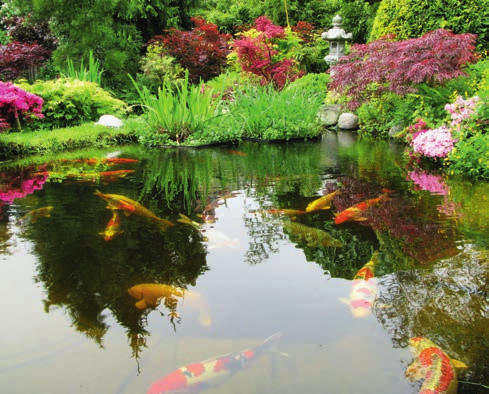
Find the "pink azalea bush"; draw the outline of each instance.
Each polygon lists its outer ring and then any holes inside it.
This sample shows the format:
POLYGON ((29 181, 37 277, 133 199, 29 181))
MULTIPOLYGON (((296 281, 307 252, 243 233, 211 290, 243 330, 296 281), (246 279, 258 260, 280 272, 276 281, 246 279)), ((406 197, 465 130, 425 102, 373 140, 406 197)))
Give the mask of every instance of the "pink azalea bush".
POLYGON ((32 118, 32 117, 43 118, 42 109, 43 99, 16 86, 9 82, 0 82, 0 132, 9 129, 14 121, 18 122, 19 118, 23 118, 28 120, 32 118))
POLYGON ((458 139, 452 137, 459 132, 464 121, 472 117, 480 100, 478 95, 466 100, 458 95, 454 103, 445 105, 446 111, 450 113, 451 121, 449 126, 443 125, 436 129, 427 129, 426 124, 422 119, 418 119, 417 123, 408 128, 408 133, 406 138, 415 152, 423 156, 431 158, 436 160, 440 158, 445 158, 452 150, 458 139))
POLYGON ((412 144, 413 150, 423 155, 434 159, 446 157, 447 154, 452 150, 454 145, 457 140, 453 138, 450 128, 444 125, 436 129, 431 129, 419 134, 413 139, 412 144))

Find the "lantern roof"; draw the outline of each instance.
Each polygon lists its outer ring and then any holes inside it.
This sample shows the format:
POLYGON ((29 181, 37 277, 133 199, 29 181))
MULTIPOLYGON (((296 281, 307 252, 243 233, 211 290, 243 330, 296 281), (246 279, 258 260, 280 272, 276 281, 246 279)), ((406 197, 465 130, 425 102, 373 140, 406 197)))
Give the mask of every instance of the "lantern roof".
POLYGON ((322 33, 321 37, 326 40, 331 41, 347 41, 352 40, 352 33, 347 33, 341 28, 342 24, 342 20, 341 16, 337 15, 332 19, 333 23, 333 28, 326 32, 322 33))

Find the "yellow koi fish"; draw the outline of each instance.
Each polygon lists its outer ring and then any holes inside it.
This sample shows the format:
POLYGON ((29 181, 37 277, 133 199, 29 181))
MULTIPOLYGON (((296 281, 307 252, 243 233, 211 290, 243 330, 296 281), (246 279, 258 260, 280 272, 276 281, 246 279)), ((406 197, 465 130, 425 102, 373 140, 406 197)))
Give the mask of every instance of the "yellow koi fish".
POLYGON ((104 232, 98 233, 103 236, 105 241, 107 241, 111 240, 116 236, 124 232, 120 228, 120 218, 116 210, 112 210, 113 214, 112 217, 108 223, 106 227, 104 232))
POLYGON ((284 230, 291 234, 296 242, 301 242, 305 243, 310 247, 342 247, 343 245, 340 240, 337 239, 325 231, 302 224, 293 222, 289 222, 284 225, 284 230))
POLYGON ((97 190, 95 194, 105 200, 108 204, 107 208, 114 210, 123 210, 126 216, 133 214, 147 218, 153 220, 160 226, 161 230, 166 231, 168 226, 174 226, 174 223, 158 217, 152 212, 137 202, 127 197, 121 195, 113 194, 104 194, 97 190))
POLYGON ((422 394, 456 394, 458 384, 457 375, 457 369, 468 368, 463 362, 451 358, 438 346, 429 339, 422 337, 417 337, 409 339, 409 344, 414 354, 415 359, 411 365, 407 368, 406 377, 411 381, 424 380, 419 393, 422 394))
POLYGON ((36 223, 37 220, 42 217, 50 217, 50 214, 54 207, 52 206, 46 206, 48 207, 44 207, 34 210, 31 211, 25 215, 17 221, 18 224, 22 224, 28 220, 29 218, 31 223, 36 223))
POLYGON ((181 288, 163 284, 138 284, 128 289, 128 294, 139 301, 135 304, 137 308, 143 310, 149 308, 157 308, 163 298, 170 298, 175 299, 175 297, 182 297, 184 293, 184 289, 181 288))
POLYGON ((361 318, 368 316, 371 310, 377 294, 377 285, 374 273, 374 268, 378 261, 378 251, 376 251, 369 262, 367 263, 358 271, 353 280, 349 299, 340 298, 340 301, 350 306, 351 312, 354 317, 361 318))
POLYGON ((178 301, 177 297, 183 298, 189 301, 189 305, 198 309, 199 313, 199 317, 198 319, 201 325, 205 327, 210 327, 212 323, 212 319, 209 311, 209 307, 205 297, 196 291, 189 291, 182 288, 161 284, 139 284, 128 289, 129 295, 138 300, 135 305, 138 309, 143 310, 150 308, 154 308, 158 307, 162 299, 169 300, 168 304, 176 307, 178 301))
POLYGON ((330 209, 333 198, 337 195, 341 193, 341 189, 339 189, 334 192, 330 193, 315 200, 308 204, 305 210, 306 212, 310 212, 318 210, 323 210, 330 209))
POLYGON ((201 225, 198 223, 192 220, 186 216, 180 213, 179 212, 180 218, 181 219, 177 219, 177 221, 182 223, 187 224, 199 230, 201 229, 201 225))

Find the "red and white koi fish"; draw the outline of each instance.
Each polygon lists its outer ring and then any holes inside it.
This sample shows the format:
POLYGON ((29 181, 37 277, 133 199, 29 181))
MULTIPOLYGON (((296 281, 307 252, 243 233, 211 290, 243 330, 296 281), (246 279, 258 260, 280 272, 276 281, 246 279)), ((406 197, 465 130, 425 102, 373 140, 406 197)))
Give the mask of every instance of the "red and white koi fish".
POLYGON ((375 251, 370 261, 366 264, 358 271, 353 280, 349 299, 340 298, 340 301, 350 306, 351 312, 354 317, 361 318, 368 316, 375 300, 377 293, 377 285, 374 273, 374 268, 378 261, 378 251, 375 251))
POLYGON ((121 195, 113 194, 104 194, 97 190, 95 194, 103 199, 108 202, 107 208, 112 210, 116 209, 123 210, 126 216, 133 214, 147 218, 152 220, 156 222, 160 227, 162 231, 166 231, 168 226, 174 226, 175 224, 167 220, 158 217, 152 212, 137 202, 127 197, 121 195))
POLYGON ((124 232, 125 231, 121 230, 120 218, 116 210, 112 210, 113 214, 104 231, 98 234, 103 235, 105 241, 107 241, 111 240, 116 236, 124 232))
POLYGON ((406 376, 409 380, 414 381, 424 379, 423 383, 419 392, 421 394, 456 394, 458 383, 456 369, 469 368, 462 362, 451 358, 438 346, 429 339, 422 337, 417 337, 409 339, 409 344, 415 356, 415 360, 408 368, 406 372, 406 376))
POLYGON ((180 368, 161 379, 154 382, 148 390, 148 394, 177 393, 197 393, 201 391, 218 385, 244 368, 249 366, 258 359, 270 352, 276 351, 276 347, 282 336, 283 335, 279 332, 266 339, 262 344, 254 348, 247 349, 235 354, 230 354, 188 365, 180 368))
POLYGON ((390 191, 385 191, 385 193, 378 197, 374 199, 370 199, 356 204, 346 209, 339 213, 335 213, 335 218, 334 220, 335 224, 338 224, 349 221, 362 221, 368 219, 364 215, 367 209, 377 205, 384 201, 389 200, 390 191))
POLYGON ((308 204, 308 205, 305 210, 306 212, 310 212, 318 210, 323 210, 330 209, 333 198, 337 195, 341 193, 341 189, 339 189, 334 192, 330 193, 315 200, 308 204))

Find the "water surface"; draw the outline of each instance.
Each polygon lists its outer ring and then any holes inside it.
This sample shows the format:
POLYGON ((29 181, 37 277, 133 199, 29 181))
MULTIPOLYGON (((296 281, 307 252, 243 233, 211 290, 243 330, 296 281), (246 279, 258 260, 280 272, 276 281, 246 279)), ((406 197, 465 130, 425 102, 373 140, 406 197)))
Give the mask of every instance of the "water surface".
POLYGON ((489 184, 470 183, 418 170, 407 171, 402 164, 402 147, 384 142, 357 141, 351 133, 325 135, 321 142, 274 144, 244 143, 238 146, 201 149, 167 149, 153 151, 140 147, 74 153, 55 158, 42 157, 0 165, 0 279, 3 291, 2 350, 0 357, 0 384, 8 393, 49 392, 145 393, 153 382, 183 366, 257 346, 274 333, 283 333, 277 350, 202 392, 217 393, 417 393, 421 384, 409 382, 404 375, 413 358, 407 346, 410 337, 427 336, 450 355, 468 365, 459 378, 459 392, 482 393, 489 382, 488 284, 489 184), (374 283, 377 294, 369 314, 356 318, 347 301, 356 275, 377 250, 379 254, 374 283), (145 309, 127 291, 138 284, 165 284, 178 292, 145 309), (155 215, 175 225, 164 227, 160 221, 122 209, 107 209, 108 203, 94 193, 98 191, 135 200, 155 215), (361 214, 362 220, 335 224, 335 216, 350 206, 387 196, 361 214), (328 209, 302 213, 312 201, 340 189, 328 209), (103 238, 114 212, 120 224, 111 240, 103 238), (342 245, 329 246, 314 238, 319 230, 342 245), (308 226, 305 235, 294 232, 296 223, 308 226), (49 215, 28 213, 49 206, 49 215), (194 221, 193 225, 178 221, 183 215, 194 221), (132 161, 109 162, 113 157, 132 161))

